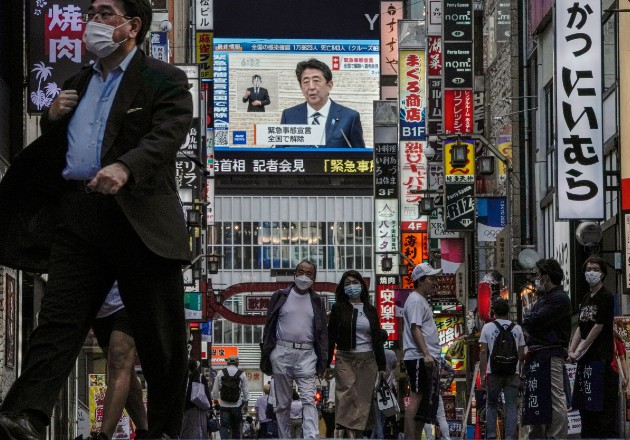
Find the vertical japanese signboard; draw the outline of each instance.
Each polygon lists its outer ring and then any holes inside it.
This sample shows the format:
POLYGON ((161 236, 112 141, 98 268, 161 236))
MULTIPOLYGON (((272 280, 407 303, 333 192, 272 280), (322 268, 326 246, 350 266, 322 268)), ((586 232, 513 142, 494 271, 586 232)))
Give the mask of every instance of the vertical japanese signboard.
POLYGON ((28 111, 37 113, 46 110, 61 90, 64 81, 79 70, 81 66, 95 58, 86 49, 82 41, 84 26, 80 15, 86 12, 92 2, 88 0, 76 0, 71 2, 30 0, 26 19, 29 38, 28 51, 28 111))
POLYGON ((195 0, 195 18, 196 22, 195 29, 198 31, 213 30, 213 0, 195 0))
POLYGON ((466 146, 466 163, 462 166, 452 166, 452 151, 457 142, 449 142, 444 144, 445 198, 445 227, 447 231, 474 231, 475 209, 474 186, 475 177, 474 158, 474 142, 465 140, 459 143, 466 146))
POLYGON ((559 220, 584 219, 600 220, 604 218, 604 192, 602 134, 602 36, 601 0, 583 0, 579 2, 558 2, 556 8, 555 43, 555 86, 557 109, 556 113, 557 141, 558 150, 557 159, 557 216, 559 220))
POLYGON ((425 128, 426 73, 425 50, 416 49, 418 50, 401 50, 399 54, 400 69, 399 82, 400 116, 400 139, 424 139, 426 135, 425 128))
POLYGON ((398 197, 398 145, 395 143, 379 143, 374 146, 374 160, 375 198, 389 198, 398 197))
POLYGON ((442 76, 443 98, 444 132, 468 134, 473 133, 474 127, 473 76, 473 45, 472 41, 473 29, 473 0, 443 0, 442 32, 443 62, 442 76))
POLYGON ((380 47, 381 59, 380 63, 381 69, 381 76, 396 76, 398 73, 398 21, 403 18, 403 1, 382 1, 380 7, 380 16, 381 42, 380 47))
POLYGON ((375 199, 375 250, 376 257, 375 266, 375 271, 376 275, 396 275, 398 271, 399 259, 399 229, 398 199, 375 199), (383 268, 383 260, 390 257, 392 264, 391 268, 383 268))
POLYGON ((398 319, 396 316, 395 291, 397 284, 377 284, 376 288, 377 302, 377 309, 379 316, 381 328, 385 329, 388 333, 388 340, 395 341, 399 339, 399 332, 398 319))

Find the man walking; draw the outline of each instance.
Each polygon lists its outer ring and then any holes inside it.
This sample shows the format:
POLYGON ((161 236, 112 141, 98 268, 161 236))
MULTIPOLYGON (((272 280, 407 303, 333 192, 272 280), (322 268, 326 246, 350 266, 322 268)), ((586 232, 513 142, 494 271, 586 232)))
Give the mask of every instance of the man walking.
POLYGON ((227 368, 223 369, 218 372, 214 382, 212 394, 214 399, 220 399, 220 418, 221 422, 220 433, 222 439, 233 439, 242 437, 241 427, 242 428, 243 409, 248 407, 249 393, 247 375, 242 370, 238 369, 239 361, 238 357, 231 356, 226 359, 227 368))
POLYGON ((264 331, 261 358, 261 370, 266 374, 273 375, 277 418, 280 438, 290 438, 290 410, 293 392, 293 382, 297 384, 298 391, 303 407, 303 438, 318 438, 319 434, 317 409, 315 405, 316 383, 316 376, 322 377, 326 369, 328 344, 326 311, 322 299, 311 287, 316 278, 316 267, 314 263, 304 260, 296 266, 294 283, 286 289, 280 290, 273 294, 270 301, 264 331))
POLYGON ((0 408, 0 438, 41 439, 61 389, 75 363, 89 329, 110 288, 117 279, 148 385, 148 437, 179 436, 185 398, 187 353, 181 266, 190 260, 188 235, 175 179, 175 156, 185 139, 192 121, 192 99, 183 70, 148 57, 136 46, 144 44, 153 17, 149 0, 93 0, 84 19, 86 23, 83 39, 87 49, 99 59, 69 79, 42 119, 43 135, 20 154, 0 185, 0 263, 11 267, 49 274, 38 323, 31 337, 21 375, 7 393, 0 408))
POLYGON ((421 263, 414 268, 411 275, 414 285, 414 290, 410 294, 406 301, 403 312, 404 321, 403 346, 404 353, 403 358, 409 378, 410 388, 410 400, 404 415, 405 436, 406 440, 419 439, 425 423, 431 423, 436 417, 439 398, 439 370, 438 359, 441 354, 437 328, 428 299, 435 289, 435 275, 442 273, 441 269, 433 269, 428 263, 421 263))
POLYGON ((497 439, 497 410, 499 397, 502 391, 504 396, 505 432, 505 440, 518 440, 517 414, 518 404, 518 395, 520 384, 520 364, 517 360, 523 358, 525 343, 521 327, 508 319, 509 307, 508 301, 498 296, 494 301, 492 307, 496 321, 486 323, 482 329, 480 337, 480 367, 481 389, 487 388, 486 417, 486 440, 497 439), (510 353, 501 352, 502 358, 493 357, 493 348, 501 351, 502 347, 496 347, 496 340, 505 347, 509 347, 510 353), (504 334, 503 329, 510 332, 512 334, 504 334), (496 365, 493 365, 492 359, 496 359, 496 365), (509 338, 513 338, 510 342, 509 338))
POLYGON ((568 429, 566 394, 564 389, 566 371, 564 367, 571 330, 571 308, 569 296, 560 285, 565 275, 559 263, 554 259, 541 259, 536 264, 535 285, 538 298, 531 311, 524 317, 522 326, 526 333, 526 344, 528 348, 524 370, 526 379, 522 425, 530 425, 529 438, 566 438, 568 429))

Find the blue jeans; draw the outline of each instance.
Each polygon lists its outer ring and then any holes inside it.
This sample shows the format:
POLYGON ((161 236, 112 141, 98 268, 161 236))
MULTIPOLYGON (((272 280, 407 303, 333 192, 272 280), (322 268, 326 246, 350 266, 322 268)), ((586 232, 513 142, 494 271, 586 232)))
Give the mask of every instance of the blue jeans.
POLYGON ((242 438, 241 426, 242 422, 242 412, 240 407, 221 407, 220 414, 221 421, 220 434, 222 440, 229 439, 238 439, 242 438))
POLYGON ((486 426, 486 439, 497 439, 496 427, 498 402, 501 391, 503 391, 504 400, 505 428, 505 440, 518 440, 517 427, 518 391, 519 391, 520 379, 518 374, 514 374, 509 376, 502 376, 489 374, 487 378, 486 426))

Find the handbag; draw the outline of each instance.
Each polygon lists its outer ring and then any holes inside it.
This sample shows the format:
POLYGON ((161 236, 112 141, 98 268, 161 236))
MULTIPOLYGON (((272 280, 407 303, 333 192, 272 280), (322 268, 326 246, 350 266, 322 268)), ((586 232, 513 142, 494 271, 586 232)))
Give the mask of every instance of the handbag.
POLYGON ((199 376, 199 381, 193 381, 191 384, 191 394, 190 401, 196 406, 200 409, 204 410, 208 410, 211 406, 205 391, 205 387, 201 380, 201 376, 199 376))
POLYGON ((208 424, 208 431, 211 433, 218 432, 220 429, 220 419, 216 416, 213 413, 208 419, 207 426, 208 424))
POLYGON ((276 416, 273 404, 269 403, 269 396, 267 396, 267 402, 266 406, 265 413, 266 418, 272 420, 276 420, 276 416))
POLYGON ((400 414, 400 409, 396 398, 394 394, 386 381, 381 378, 380 383, 376 390, 376 398, 378 407, 385 417, 388 417, 400 414))

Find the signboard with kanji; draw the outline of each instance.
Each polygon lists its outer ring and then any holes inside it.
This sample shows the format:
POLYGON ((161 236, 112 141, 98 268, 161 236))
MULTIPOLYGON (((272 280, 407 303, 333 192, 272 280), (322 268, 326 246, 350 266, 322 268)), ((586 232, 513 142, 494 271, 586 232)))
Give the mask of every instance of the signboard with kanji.
POLYGON ((221 346, 213 345, 211 351, 211 364, 214 366, 226 365, 227 358, 231 356, 238 356, 238 346, 221 346))
POLYGON ((75 0, 70 2, 30 0, 28 4, 26 23, 28 32, 28 111, 37 113, 46 110, 61 90, 64 81, 80 70, 81 66, 96 58, 86 50, 82 38, 85 24, 82 22, 81 15, 86 12, 92 2, 88 0, 75 0))

